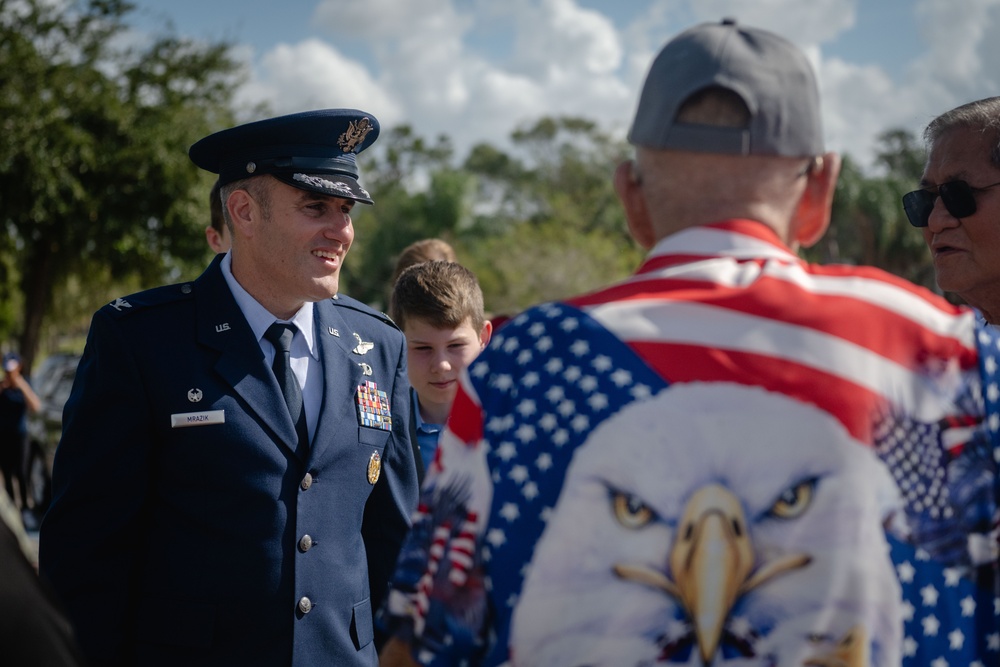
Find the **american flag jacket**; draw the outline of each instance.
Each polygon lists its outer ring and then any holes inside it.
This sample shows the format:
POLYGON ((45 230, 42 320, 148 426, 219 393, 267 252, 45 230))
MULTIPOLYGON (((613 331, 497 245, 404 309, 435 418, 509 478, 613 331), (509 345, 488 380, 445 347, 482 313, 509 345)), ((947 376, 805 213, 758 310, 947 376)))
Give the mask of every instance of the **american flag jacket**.
POLYGON ((998 574, 998 335, 974 313, 874 268, 806 264, 760 222, 731 220, 678 232, 660 242, 633 277, 598 292, 530 309, 504 325, 466 373, 426 481, 384 612, 395 635, 409 642, 420 664, 553 665, 872 665, 983 666, 1000 664, 1000 594, 998 574))

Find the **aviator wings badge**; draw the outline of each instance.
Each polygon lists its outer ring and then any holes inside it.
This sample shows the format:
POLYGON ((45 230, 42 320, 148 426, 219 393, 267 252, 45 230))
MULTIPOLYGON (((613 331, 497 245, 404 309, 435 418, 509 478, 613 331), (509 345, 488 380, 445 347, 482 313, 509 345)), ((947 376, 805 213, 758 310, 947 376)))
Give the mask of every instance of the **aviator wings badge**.
POLYGON ((359 355, 363 355, 368 353, 374 347, 374 343, 372 342, 363 341, 359 334, 355 332, 353 334, 357 341, 357 346, 353 348, 352 352, 359 355))

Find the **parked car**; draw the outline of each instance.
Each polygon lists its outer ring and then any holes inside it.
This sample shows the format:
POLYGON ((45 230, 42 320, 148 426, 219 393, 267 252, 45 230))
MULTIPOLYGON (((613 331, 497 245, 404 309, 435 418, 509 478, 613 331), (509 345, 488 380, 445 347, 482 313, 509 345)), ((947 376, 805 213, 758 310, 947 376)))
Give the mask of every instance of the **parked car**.
POLYGON ((70 394, 80 357, 74 354, 55 354, 46 358, 33 374, 32 386, 42 402, 39 411, 28 415, 29 456, 28 479, 29 500, 33 511, 24 514, 26 528, 31 529, 40 521, 51 500, 51 467, 56 447, 61 436, 63 408, 70 394))

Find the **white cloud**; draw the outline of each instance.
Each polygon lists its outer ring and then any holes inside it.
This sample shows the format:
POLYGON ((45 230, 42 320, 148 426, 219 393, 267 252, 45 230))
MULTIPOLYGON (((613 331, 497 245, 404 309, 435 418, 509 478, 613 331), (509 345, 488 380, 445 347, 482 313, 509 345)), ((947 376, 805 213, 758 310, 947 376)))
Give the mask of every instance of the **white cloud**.
POLYGON ((691 0, 691 7, 699 21, 717 21, 724 17, 734 17, 741 23, 771 30, 804 47, 820 44, 832 40, 843 31, 853 27, 855 20, 855 6, 859 0, 810 0, 806 2, 799 0, 757 0, 751 3, 744 0, 691 0))
POLYGON ((870 166, 877 148, 877 136, 890 128, 914 126, 912 92, 898 89, 883 69, 874 65, 858 66, 835 58, 821 62, 819 74, 821 98, 824 110, 824 127, 828 150, 849 155, 863 165, 870 166))
POLYGON ((935 115, 963 102, 985 96, 984 91, 1000 91, 1000 72, 997 68, 1000 52, 996 37, 1000 24, 1000 0, 967 0, 959 4, 942 0, 922 0, 916 6, 916 15, 923 39, 928 46, 928 52, 911 65, 907 78, 915 85, 928 88, 927 92, 943 93, 944 97, 927 95, 926 102, 945 106, 934 110, 935 115))
POLYGON ((827 143, 831 149, 848 153, 864 164, 870 163, 878 133, 899 126, 918 132, 934 115, 965 101, 1000 92, 1000 40, 992 39, 1000 27, 1000 0, 965 0, 958 12, 952 0, 922 0, 913 8, 904 2, 899 5, 915 12, 927 47, 897 81, 879 63, 850 62, 823 53, 856 23, 858 0, 756 0, 653 0, 625 27, 613 24, 614 7, 601 12, 581 7, 576 0, 423 0, 419 3, 390 0, 367 0, 363 3, 327 0, 317 3, 311 22, 329 37, 276 46, 254 60, 254 76, 240 95, 247 102, 267 100, 278 113, 328 106, 353 106, 373 112, 387 128, 405 122, 422 136, 448 135, 461 159, 475 142, 486 141, 503 146, 514 128, 548 115, 583 115, 622 135, 627 130, 647 68, 664 41, 695 23, 734 15, 740 22, 773 30, 797 43, 815 65, 823 100, 827 143))
POLYGON ((401 39, 410 34, 417 40, 433 41, 465 21, 456 11, 452 0, 422 0, 418 2, 401 2, 397 0, 366 0, 362 2, 355 0, 321 0, 317 5, 312 18, 313 22, 322 26, 332 35, 350 35, 371 41, 401 39))
POLYGON ((385 123, 394 124, 404 119, 399 103, 378 84, 363 65, 343 55, 327 43, 314 39, 309 39, 294 45, 279 44, 260 58, 254 78, 240 91, 241 107, 267 101, 275 115, 328 107, 352 107, 370 111, 385 123))
POLYGON ((888 129, 904 128, 919 138, 925 125, 939 114, 965 102, 995 94, 1000 88, 1000 74, 995 65, 1000 59, 1000 48, 994 38, 1000 28, 1000 0, 970 0, 959 5, 947 0, 923 0, 915 7, 915 14, 926 50, 908 66, 902 81, 895 82, 877 65, 853 65, 837 60, 824 61, 820 67, 821 88, 826 112, 827 132, 831 147, 851 155, 867 166, 877 150, 877 136, 888 129))
POLYGON ((264 55, 257 69, 257 79, 248 89, 254 96, 316 105, 333 104, 339 98, 322 92, 332 89, 361 101, 352 104, 373 112, 385 127, 408 122, 423 136, 449 135, 460 158, 478 141, 503 145, 515 127, 547 115, 582 115, 602 123, 624 123, 635 90, 621 81, 618 74, 625 53, 613 24, 600 13, 580 8, 574 0, 512 0, 504 4, 439 1, 400 4, 391 0, 376 0, 360 4, 326 0, 317 6, 312 22, 337 37, 349 31, 351 40, 363 39, 373 58, 370 70, 323 43, 306 42, 295 46, 283 45, 264 55), (470 34, 511 40, 511 58, 492 62, 485 59, 470 34), (347 82, 333 71, 350 73, 347 82))
POLYGON ((572 0, 541 0, 541 2, 508 2, 507 6, 515 22, 515 66, 519 71, 535 73, 540 79, 553 81, 576 76, 604 75, 616 71, 622 62, 623 50, 616 29, 610 20, 598 12, 581 8, 572 0))

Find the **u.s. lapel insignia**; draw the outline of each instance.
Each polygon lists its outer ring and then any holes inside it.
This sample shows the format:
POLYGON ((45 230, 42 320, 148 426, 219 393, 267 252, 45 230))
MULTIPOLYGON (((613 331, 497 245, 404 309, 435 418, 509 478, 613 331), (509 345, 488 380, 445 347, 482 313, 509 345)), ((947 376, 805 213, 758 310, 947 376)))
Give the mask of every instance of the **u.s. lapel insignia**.
POLYGON ((363 376, 370 376, 373 374, 373 370, 371 366, 366 363, 361 362, 361 363, 357 364, 361 367, 363 376))
POLYGON ((356 397, 356 404, 359 418, 359 422, 362 426, 384 430, 392 430, 392 420, 389 400, 385 391, 379 390, 376 383, 372 381, 366 381, 358 386, 356 397))
POLYGON ((372 485, 376 484, 380 476, 381 466, 381 458, 378 451, 374 451, 369 460, 367 468, 367 476, 368 482, 372 485))
POLYGON ((197 388, 193 388, 189 390, 187 396, 188 400, 193 403, 196 403, 201 401, 203 397, 203 391, 197 388))
POLYGON ((363 341, 360 335, 355 332, 353 334, 358 343, 352 352, 359 355, 367 354, 374 346, 374 342, 363 341))
POLYGON ((330 327, 328 329, 330 335, 332 335, 336 337, 340 337, 340 333, 339 332, 336 328, 330 327))

